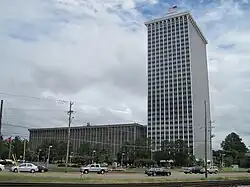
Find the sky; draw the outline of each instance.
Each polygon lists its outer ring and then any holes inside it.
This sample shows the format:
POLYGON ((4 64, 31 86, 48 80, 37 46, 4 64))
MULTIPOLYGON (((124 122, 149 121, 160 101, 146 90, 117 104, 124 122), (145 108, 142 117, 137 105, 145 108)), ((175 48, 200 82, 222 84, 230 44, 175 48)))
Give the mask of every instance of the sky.
POLYGON ((147 41, 145 21, 159 17, 164 16, 171 5, 178 5, 179 11, 190 10, 208 41, 207 49, 208 58, 211 112, 215 137, 212 142, 217 149, 221 141, 232 131, 238 133, 246 144, 250 145, 249 133, 250 111, 249 105, 250 79, 250 55, 249 51, 250 39, 250 23, 248 19, 250 15, 250 2, 246 0, 181 0, 175 1, 159 0, 26 0, 0 0, 0 98, 4 100, 3 132, 4 136, 17 135, 24 137, 28 136, 27 128, 67 126, 67 112, 70 99, 73 103, 74 117, 73 126, 85 125, 87 121, 93 124, 100 124, 134 122, 146 124, 147 98, 147 41))

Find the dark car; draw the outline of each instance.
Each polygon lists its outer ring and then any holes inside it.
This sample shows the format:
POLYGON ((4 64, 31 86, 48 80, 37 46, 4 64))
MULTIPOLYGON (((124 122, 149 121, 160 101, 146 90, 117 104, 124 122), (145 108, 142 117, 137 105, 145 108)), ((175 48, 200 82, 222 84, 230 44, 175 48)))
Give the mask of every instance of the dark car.
POLYGON ((185 168, 184 171, 185 174, 193 174, 191 173, 198 174, 204 174, 205 173, 205 169, 201 167, 197 166, 199 167, 193 167, 185 168))
POLYGON ((171 171, 167 170, 169 169, 163 168, 151 168, 145 171, 145 173, 149 176, 169 176, 171 175, 171 171))
POLYGON ((38 166, 38 172, 43 173, 49 171, 47 170, 49 169, 44 166, 40 166, 42 165, 38 166))
POLYGON ((248 168, 247 171, 247 173, 250 173, 250 168, 248 168))

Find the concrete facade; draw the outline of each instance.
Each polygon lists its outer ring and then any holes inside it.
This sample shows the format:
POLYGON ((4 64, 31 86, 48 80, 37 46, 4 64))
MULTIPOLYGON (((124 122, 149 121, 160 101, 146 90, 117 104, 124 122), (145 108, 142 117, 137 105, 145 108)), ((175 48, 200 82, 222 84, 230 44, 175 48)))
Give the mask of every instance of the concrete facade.
MULTIPOLYGON (((210 129, 210 108, 206 48, 207 41, 200 30, 189 12, 183 12, 170 14, 164 17, 146 22, 148 37, 148 121, 147 136, 151 139, 154 150, 159 150, 161 145, 164 140, 173 141, 180 139, 184 140, 190 149, 189 150, 198 158, 204 159, 205 142, 204 137, 205 131, 204 103, 205 99, 207 103, 207 113, 208 129, 210 129)), ((208 157, 210 160, 210 134, 208 131, 208 157)))
MULTIPOLYGON (((98 144, 111 150, 110 151, 115 157, 118 151, 119 152, 123 144, 128 141, 135 141, 140 138, 146 138, 147 129, 145 125, 143 125, 136 123, 132 123, 128 124, 122 124, 100 125, 91 125, 75 127, 71 127, 71 143, 73 147, 73 151, 76 152, 82 143, 86 142, 92 145, 98 144)), ((67 137, 68 127, 62 127, 60 128, 47 128, 29 129, 30 135, 29 139, 32 149, 36 149, 40 145, 48 140, 67 141, 67 137)))

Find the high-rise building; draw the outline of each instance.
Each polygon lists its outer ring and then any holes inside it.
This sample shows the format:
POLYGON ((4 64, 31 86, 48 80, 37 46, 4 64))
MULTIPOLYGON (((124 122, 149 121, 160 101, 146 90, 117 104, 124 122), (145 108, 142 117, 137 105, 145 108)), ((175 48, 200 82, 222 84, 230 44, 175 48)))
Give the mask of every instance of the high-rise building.
MULTIPOLYGON (((88 143, 92 145, 99 145, 108 150, 113 154, 114 158, 126 141, 127 142, 135 141, 138 139, 145 139, 147 130, 145 125, 143 125, 136 123, 128 123, 126 124, 121 124, 99 125, 91 125, 89 124, 85 126, 71 127, 71 138, 70 142, 72 145, 74 153, 77 153, 79 148, 82 143, 88 143)), ((62 141, 66 142, 67 138, 68 128, 66 127, 59 127, 57 128, 45 128, 29 129, 30 135, 29 137, 31 149, 36 150, 41 145, 46 142, 51 141, 62 141)))
MULTIPOLYGON (((204 100, 207 104, 207 115, 208 129, 210 129, 210 111, 209 92, 208 73, 206 47, 207 41, 190 13, 187 12, 169 14, 164 17, 146 22, 145 24, 147 28, 148 36, 148 129, 148 136, 152 142, 153 149, 159 150, 161 145, 164 140, 173 141, 180 139, 184 140, 190 149, 189 150, 198 158, 204 159, 205 151, 205 143, 204 139, 205 131, 205 114, 204 100)), ((208 159, 211 159, 210 133, 208 130, 208 159)))

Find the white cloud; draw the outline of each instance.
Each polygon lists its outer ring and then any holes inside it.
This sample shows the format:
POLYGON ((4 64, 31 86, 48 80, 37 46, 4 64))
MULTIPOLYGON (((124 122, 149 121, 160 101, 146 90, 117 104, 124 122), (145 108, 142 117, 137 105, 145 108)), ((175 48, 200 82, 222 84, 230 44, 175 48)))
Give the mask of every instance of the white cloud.
MULTIPOLYGON (((169 4, 154 0, 115 0, 103 1, 97 0, 93 1, 81 0, 56 0, 52 1, 30 0, 24 3, 20 0, 15 1, 15 7, 13 1, 5 0, 0 2, 0 54, 1 58, 0 67, 0 91, 35 96, 52 96, 58 99, 76 100, 75 108, 76 112, 75 124, 80 124, 89 121, 93 123, 105 123, 131 121, 141 121, 146 124, 146 30, 144 26, 145 16, 137 7, 150 7, 157 8, 156 15, 163 15, 168 7, 158 7, 158 3, 165 6, 169 4)), ((181 8, 191 10, 209 41, 208 51, 212 117, 216 122, 214 131, 216 135, 214 142, 216 146, 231 130, 236 130, 249 145, 247 125, 250 121, 248 104, 249 86, 249 64, 250 58, 248 47, 250 43, 249 24, 248 18, 250 14, 250 10, 245 8, 246 1, 236 1, 227 0, 210 3, 203 2, 192 5, 190 1, 180 1, 181 8)), ((59 112, 46 111, 29 113, 25 110, 6 109, 5 113, 10 123, 33 127, 40 126, 60 125, 66 124, 67 116, 62 110, 67 110, 67 104, 54 106, 55 102, 47 102, 40 100, 28 99, 6 96, 1 97, 7 100, 6 107, 22 108, 35 106, 59 110, 59 112)))

